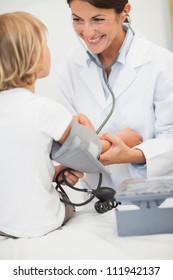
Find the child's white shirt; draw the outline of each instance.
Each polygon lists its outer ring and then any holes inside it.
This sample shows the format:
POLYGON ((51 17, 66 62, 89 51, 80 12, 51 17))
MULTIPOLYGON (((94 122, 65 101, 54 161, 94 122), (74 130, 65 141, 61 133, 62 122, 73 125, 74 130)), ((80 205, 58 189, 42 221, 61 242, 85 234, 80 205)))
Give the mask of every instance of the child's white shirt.
POLYGON ((34 94, 27 90, 22 88, 18 88, 0 92, 0 231, 4 232, 11 235, 21 237, 32 237, 41 236, 57 228, 62 225, 65 215, 65 208, 64 204, 60 202, 58 193, 52 184, 54 172, 54 167, 49 155, 51 150, 52 139, 59 140, 72 119, 72 115, 60 104, 46 97, 36 94, 34 94))

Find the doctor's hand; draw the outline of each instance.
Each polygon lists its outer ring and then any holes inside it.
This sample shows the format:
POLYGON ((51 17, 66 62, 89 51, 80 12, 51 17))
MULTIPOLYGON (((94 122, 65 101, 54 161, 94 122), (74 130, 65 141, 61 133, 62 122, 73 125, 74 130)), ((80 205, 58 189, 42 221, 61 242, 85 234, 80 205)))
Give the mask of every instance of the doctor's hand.
POLYGON ((81 113, 80 114, 73 116, 73 119, 78 122, 78 123, 87 127, 93 130, 94 132, 95 130, 95 129, 93 125, 87 116, 81 113))
MULTIPOLYGON (((116 134, 127 146, 131 148, 142 143, 142 137, 135 131, 129 128, 125 128, 116 134)), ((107 139, 103 139, 101 135, 100 139, 102 143, 102 153, 106 152, 109 148, 110 148, 111 144, 107 139)))
MULTIPOLYGON (((69 184, 74 185, 84 176, 84 173, 78 171, 72 170, 68 171, 65 171, 64 176, 65 174, 66 180, 67 180, 69 184)), ((63 169, 68 168, 62 165, 57 165, 59 166, 55 166, 55 172, 53 180, 53 182, 56 182, 56 177, 59 172, 63 169)), ((62 180, 61 176, 60 179, 61 180, 62 180)))
POLYGON ((121 138, 116 135, 111 135, 107 133, 106 133, 101 136, 101 141, 108 141, 110 144, 110 148, 106 151, 101 153, 100 157, 100 161, 105 165, 117 164, 122 163, 145 163, 146 160, 144 155, 142 151, 138 149, 134 149, 129 147, 125 144, 121 138))

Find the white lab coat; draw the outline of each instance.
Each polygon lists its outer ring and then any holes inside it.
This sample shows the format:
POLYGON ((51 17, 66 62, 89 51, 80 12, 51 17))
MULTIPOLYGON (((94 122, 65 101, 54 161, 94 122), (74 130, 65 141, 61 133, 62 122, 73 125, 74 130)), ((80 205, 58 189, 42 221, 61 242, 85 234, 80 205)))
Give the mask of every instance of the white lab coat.
MULTIPOLYGON (((143 143, 136 147, 142 150, 146 158, 146 165, 134 164, 117 164, 107 167, 110 171, 111 175, 104 179, 104 184, 111 187, 116 187, 125 179, 145 177, 169 176, 173 176, 173 53, 167 50, 155 45, 149 41, 141 34, 135 32, 134 38, 127 55, 125 64, 119 74, 113 88, 116 100, 115 111, 101 133, 106 131, 110 133, 115 133, 124 128, 129 127, 140 133, 143 138, 143 143)), ((88 116, 97 129, 108 113, 111 107, 112 101, 111 95, 106 99, 99 77, 97 66, 93 63, 87 64, 88 56, 85 50, 81 47, 67 56, 66 66, 60 69, 58 76, 58 100, 64 104, 74 114, 82 112, 88 116)), ((93 187, 97 185, 98 175, 87 175, 84 180, 87 181, 87 186, 91 185, 93 187)))

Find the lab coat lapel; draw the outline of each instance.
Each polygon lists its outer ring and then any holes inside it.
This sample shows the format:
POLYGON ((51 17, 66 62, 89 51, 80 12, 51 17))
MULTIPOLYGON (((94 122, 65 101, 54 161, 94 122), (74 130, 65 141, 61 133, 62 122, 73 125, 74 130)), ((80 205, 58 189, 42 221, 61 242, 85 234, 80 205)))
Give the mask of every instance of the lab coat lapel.
POLYGON ((129 64, 124 67, 125 68, 121 70, 115 83, 113 87, 113 91, 116 99, 131 85, 136 78, 137 76, 136 69, 134 68, 129 64))
POLYGON ((82 69, 80 74, 83 81, 87 86, 88 88, 88 92, 92 92, 92 98, 93 98, 96 100, 94 101, 98 103, 102 106, 100 107, 104 107, 105 103, 105 97, 104 92, 102 86, 100 82, 99 75, 97 68, 97 66, 93 63, 92 62, 89 66, 85 67, 82 69))
MULTIPOLYGON (((151 61, 151 57, 149 51, 148 42, 145 41, 142 36, 137 34, 134 40, 131 48, 126 58, 126 62, 123 69, 120 71, 115 83, 113 87, 113 91, 116 99, 129 87, 134 82, 137 77, 137 68, 151 61)), ((109 95, 109 102, 111 102, 111 98, 109 95)))

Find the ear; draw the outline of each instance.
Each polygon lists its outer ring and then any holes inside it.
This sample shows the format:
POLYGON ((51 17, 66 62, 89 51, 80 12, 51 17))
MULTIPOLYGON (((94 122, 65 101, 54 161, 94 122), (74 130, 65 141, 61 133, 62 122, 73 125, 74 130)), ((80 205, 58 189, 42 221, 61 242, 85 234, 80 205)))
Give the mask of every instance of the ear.
POLYGON ((124 8, 123 12, 127 15, 129 14, 131 9, 131 5, 128 3, 127 3, 124 8))
POLYGON ((32 55, 32 63, 34 64, 36 60, 36 54, 34 52, 32 55))
POLYGON ((127 3, 124 8, 122 13, 123 15, 123 20, 125 21, 130 12, 131 8, 131 5, 128 3, 127 3))

